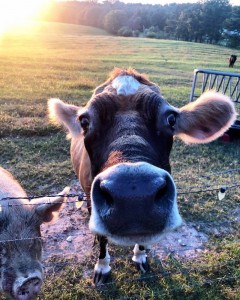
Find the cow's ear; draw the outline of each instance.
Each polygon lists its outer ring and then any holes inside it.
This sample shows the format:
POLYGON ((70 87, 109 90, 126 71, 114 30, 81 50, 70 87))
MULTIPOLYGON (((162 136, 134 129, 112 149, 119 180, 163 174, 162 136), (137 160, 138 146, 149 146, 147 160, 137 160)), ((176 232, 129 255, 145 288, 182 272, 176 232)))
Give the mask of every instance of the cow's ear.
POLYGON ((188 104, 180 109, 176 119, 175 130, 175 135, 182 139, 185 143, 207 143, 212 141, 219 137, 232 125, 236 118, 236 113, 234 105, 232 100, 228 97, 222 94, 211 91, 208 91, 200 96, 197 100, 188 104))
POLYGON ((81 108, 74 105, 67 104, 60 100, 53 98, 55 99, 50 99, 48 102, 48 108, 49 118, 51 122, 57 125, 63 125, 67 130, 70 136, 71 138, 80 134, 81 130, 80 124, 77 117, 77 113, 81 108))
POLYGON ((65 197, 68 193, 70 189, 69 187, 66 187, 63 191, 56 196, 54 197, 44 197, 36 199, 32 199, 30 203, 36 205, 36 211, 35 209, 36 214, 40 217, 40 223, 50 222, 54 222, 57 218, 60 211, 63 208, 66 197, 65 197))

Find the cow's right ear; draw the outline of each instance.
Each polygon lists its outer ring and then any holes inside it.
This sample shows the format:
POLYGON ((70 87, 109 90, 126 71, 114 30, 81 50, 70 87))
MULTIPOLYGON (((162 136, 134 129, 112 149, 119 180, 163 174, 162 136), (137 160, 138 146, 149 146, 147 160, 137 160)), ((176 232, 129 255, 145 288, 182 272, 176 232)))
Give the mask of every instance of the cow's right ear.
POLYGON ((61 99, 57 99, 53 98, 55 99, 50 99, 48 102, 48 108, 49 118, 51 122, 57 125, 63 125, 67 130, 71 138, 72 137, 77 136, 80 134, 81 130, 80 124, 77 118, 77 113, 81 108, 74 105, 67 104, 60 100, 61 99))

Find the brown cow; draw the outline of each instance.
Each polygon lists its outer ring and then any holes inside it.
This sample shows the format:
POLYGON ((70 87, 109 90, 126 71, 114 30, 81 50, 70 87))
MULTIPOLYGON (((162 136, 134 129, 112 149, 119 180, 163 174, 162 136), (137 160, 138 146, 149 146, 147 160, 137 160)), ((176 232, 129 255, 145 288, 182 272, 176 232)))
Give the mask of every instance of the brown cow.
POLYGON ((65 188, 61 195, 49 198, 47 197, 34 199, 30 201, 27 199, 27 195, 15 178, 7 171, 0 167, 0 258, 0 289, 12 299, 21 300, 31 300, 36 298, 41 288, 43 277, 43 269, 41 264, 42 244, 40 236, 40 225, 45 222, 52 222, 63 205, 64 197, 68 192, 70 188, 65 188))
POLYGON ((163 235, 181 225, 182 220, 179 214, 176 198, 176 188, 170 172, 169 156, 172 146, 174 136, 181 138, 185 143, 207 143, 221 136, 235 120, 236 113, 232 101, 226 96, 213 92, 204 93, 197 101, 188 104, 178 109, 167 103, 161 95, 158 86, 148 80, 146 76, 138 73, 132 69, 115 69, 107 81, 96 89, 91 99, 85 107, 79 107, 67 104, 57 99, 50 99, 49 104, 49 113, 52 121, 66 128, 71 139, 71 158, 73 166, 82 186, 89 198, 91 205, 90 230, 97 235, 100 245, 100 255, 95 267, 94 283, 97 285, 105 282, 110 272, 110 258, 107 248, 108 239, 113 242, 120 245, 135 245, 133 260, 142 271, 148 270, 147 256, 145 249, 150 245, 160 240, 163 235))
POLYGON ((229 67, 232 67, 232 69, 237 59, 237 56, 235 55, 231 55, 229 58, 229 67))

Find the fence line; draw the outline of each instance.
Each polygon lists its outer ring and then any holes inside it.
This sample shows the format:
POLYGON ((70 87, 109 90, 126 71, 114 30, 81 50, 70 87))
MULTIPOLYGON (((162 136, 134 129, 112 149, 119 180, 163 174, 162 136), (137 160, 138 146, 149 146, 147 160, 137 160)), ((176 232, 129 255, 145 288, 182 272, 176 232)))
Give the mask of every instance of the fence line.
MULTIPOLYGON (((169 289, 168 288, 166 292, 160 292, 146 293, 145 294, 140 296, 148 297, 155 296, 159 297, 160 296, 168 296, 169 292, 172 292, 181 291, 189 287, 193 288, 197 288, 205 286, 211 286, 217 283, 231 282, 236 281, 240 279, 240 275, 238 276, 228 276, 221 277, 214 279, 205 280, 199 283, 185 283, 185 286, 179 286, 175 288, 169 289)), ((97 286, 98 289, 102 287, 107 287, 111 286, 115 284, 122 284, 131 282, 135 281, 143 282, 141 281, 152 279, 159 278, 157 277, 167 278, 173 275, 181 275, 181 274, 186 276, 190 274, 186 272, 186 270, 183 272, 165 273, 163 269, 162 273, 155 275, 144 276, 135 278, 121 280, 104 283, 97 286)), ((131 299, 139 299, 140 294, 135 294, 135 295, 128 297, 115 298, 113 299, 126 299, 124 300, 131 299)), ((93 285, 87 285, 86 288, 89 289, 96 290, 96 287, 93 285)), ((59 292, 67 292, 70 290, 65 288, 64 289, 60 288, 58 288, 58 289, 59 292)), ((71 288, 71 294, 74 289, 74 285, 71 288)), ((198 270, 193 270, 194 273, 198 270)), ((45 296, 42 293, 43 297, 45 296)))
MULTIPOLYGON (((191 194, 199 193, 208 192, 218 191, 221 189, 219 188, 214 188, 212 189, 203 189, 195 191, 177 192, 179 193, 177 193, 178 195, 191 194)), ((225 186, 226 190, 231 189, 237 187, 239 187, 240 186, 240 182, 237 182, 233 184, 228 186, 225 186)))
MULTIPOLYGON (((73 198, 77 197, 78 199, 75 201, 71 201, 74 202, 83 201, 87 201, 87 196, 83 190, 82 188, 81 190, 78 194, 74 193, 70 193, 66 195, 59 194, 49 195, 45 195, 33 196, 35 195, 24 197, 5 197, 0 199, 1 200, 31 200, 40 198, 45 197, 51 198, 60 196, 68 198, 73 198)), ((210 185, 200 186, 193 186, 185 187, 187 191, 179 192, 178 191, 178 195, 189 194, 199 193, 206 192, 217 191, 224 185, 222 184, 208 184, 210 185), (189 191, 193 189, 200 188, 198 187, 202 188, 196 191, 189 191), (218 186, 218 187, 211 189, 208 188, 213 186, 218 186)), ((230 169, 223 171, 219 171, 215 172, 205 175, 201 175, 194 177, 188 178, 188 181, 184 180, 186 182, 187 182, 191 179, 203 178, 207 178, 214 175, 219 174, 233 173, 234 172, 240 171, 240 168, 236 168, 234 169, 230 169)), ((240 186, 240 182, 235 182, 228 186, 225 185, 223 186, 227 189, 235 188, 240 186)), ((12 204, 17 206, 22 205, 37 205, 33 203, 29 203, 27 204, 12 204)), ((179 187, 176 188, 181 190, 184 189, 184 187, 179 187)), ((180 182, 176 178, 175 182, 180 182)), ((44 204, 48 204, 48 201, 47 203, 44 204)))
MULTIPOLYGON (((177 186, 177 190, 189 190, 199 188, 197 189, 201 188, 201 190, 208 189, 211 187, 216 187, 214 188, 218 189, 222 187, 224 187, 227 185, 225 184, 218 184, 214 183, 214 184, 201 185, 187 186, 177 186)), ((234 182, 229 186, 238 186, 239 184, 239 182, 234 182)))
MULTIPOLYGON (((24 197, 5 197, 0 200, 18 200, 23 199, 30 200, 45 197, 51 198, 60 196, 68 198, 78 198, 74 200, 67 201, 67 203, 77 203, 80 201, 87 201, 87 197, 82 190, 78 193, 70 193, 64 196, 60 194, 54 195, 47 195, 24 197)), ((217 188, 209 188, 217 185, 214 185, 196 186, 192 186, 185 188, 189 190, 177 192, 179 196, 188 194, 192 194, 208 192, 214 192, 219 191, 219 187, 217 188), (195 189, 200 188, 199 190, 194 191, 189 189, 195 189)), ((206 270, 209 268, 215 268, 225 266, 232 264, 239 263, 240 259, 236 259, 234 260, 230 260, 210 266, 201 266, 197 268, 191 268, 184 271, 191 272, 196 272, 206 270)), ((134 280, 139 281, 156 278, 160 276, 164 277, 168 277, 175 274, 181 274, 182 272, 173 272, 168 270, 164 270, 164 274, 161 273, 129 279, 130 282, 134 280)), ((161 250, 156 251, 159 254, 165 254, 169 252, 170 255, 181 252, 203 250, 203 247, 200 246, 197 248, 183 246, 183 249, 176 250, 172 250, 168 248, 161 250)), ((214 283, 214 282, 236 280, 240 278, 240 276, 236 277, 226 277, 218 278, 214 280, 208 280, 199 284, 194 284, 188 285, 194 287, 201 286, 214 283)), ((0 241, 0 244, 8 243, 13 242, 18 242, 28 240, 34 240, 38 239, 44 241, 44 239, 52 237, 53 236, 43 236, 41 237, 25 238, 5 240, 0 241)), ((205 225, 208 223, 212 226, 216 225, 220 226, 224 224, 235 224, 239 222, 236 220, 226 220, 221 222, 197 222, 198 225, 205 225)), ((225 171, 212 173, 208 175, 199 176, 196 178, 207 178, 216 174, 221 174, 232 173, 240 170, 240 169, 233 169, 225 171)), ((240 242, 239 240, 229 243, 225 243, 210 245, 210 248, 214 247, 225 246, 236 244, 240 242)), ((53 264, 54 268, 67 266, 76 265, 76 263, 67 262, 60 264, 53 264)), ((240 186, 240 182, 235 182, 230 185, 225 186, 226 190, 236 188, 240 186)), ((113 261, 120 258, 130 259, 131 256, 122 255, 120 256, 110 256, 113 261)), ((14 203, 12 204, 8 203, 9 207, 15 206, 30 205, 38 205, 34 203, 18 204, 14 203)), ((84 233, 79 232, 75 235, 71 235, 72 237, 92 235, 90 232, 84 233)), ((104 284, 104 286, 109 285, 117 283, 115 281, 104 284)), ((167 291, 175 291, 180 290, 183 288, 175 288, 167 291)), ((49 269, 53 267, 47 265, 43 268, 49 269)), ((48 202, 43 202, 46 204, 51 204, 49 200, 48 202)), ((177 189, 183 190, 183 188, 181 187, 177 189)), ((0 211, 4 208, 0 206, 0 211)), ((88 286, 88 288, 92 288, 92 286, 88 286)), ((155 252, 153 251, 153 257, 155 252)), ((134 299, 130 297, 129 299, 134 299)))
MULTIPOLYGON (((45 239, 51 238, 54 236, 50 235, 49 236, 31 237, 11 239, 6 240, 2 240, 1 239, 0 244, 12 243, 24 241, 39 240, 40 240, 45 243, 45 239)), ((167 252, 173 253, 176 252, 182 252, 194 250, 194 251, 199 250, 203 250, 202 246, 200 246, 196 248, 194 248, 190 246, 189 247, 182 245, 183 249, 174 250, 167 248, 166 248, 163 250, 158 251, 158 253, 160 253, 164 254, 167 252)), ((82 232, 84 233, 79 232, 76 234, 71 234, 72 239, 73 238, 77 237, 82 236, 86 237, 87 235, 94 236, 90 231, 88 232, 82 232)), ((214 225, 219 225, 227 223, 228 224, 233 224, 240 223, 237 221, 225 221, 223 222, 210 222, 211 225, 216 224, 214 225)), ((215 244, 213 245, 218 247, 222 245, 230 245, 238 243, 240 243, 240 239, 229 243, 215 244)), ((119 256, 115 257, 111 257, 114 258, 127 257, 125 256, 119 256)), ((204 224, 205 225, 207 223, 202 222, 202 224, 204 224)), ((60 238, 62 237, 57 237, 60 238)))
MULTIPOLYGON (((139 299, 140 295, 146 298, 147 299, 152 297, 152 296, 159 298, 159 296, 164 297, 169 296, 169 293, 171 293, 179 291, 183 291, 184 289, 189 287, 194 288, 198 288, 206 286, 212 286, 213 284, 220 283, 237 281, 240 277, 240 276, 230 276, 228 277, 222 277, 210 280, 207 280, 200 283, 190 283, 180 287, 180 286, 175 288, 169 289, 168 288, 166 292, 159 292, 144 293, 143 295, 139 294, 136 294, 132 296, 128 297, 124 296, 120 296, 120 298, 113 298, 117 300, 117 299, 122 300, 122 299, 127 300, 139 299)), ((68 289, 59 289, 58 287, 58 291, 63 292, 67 292, 70 290, 68 289)), ((109 284, 107 283, 98 286, 98 288, 105 287, 109 284)), ((88 285, 87 288, 92 289, 97 289, 93 286, 88 285)), ((142 277, 137 279, 137 281, 143 281, 145 277, 142 277)), ((122 282, 125 283, 126 281, 121 280, 120 283, 122 282)), ((218 289, 220 290, 214 290, 219 292, 222 290, 218 289)), ((112 285, 116 283, 118 282, 113 282, 112 285)), ((134 279, 130 280, 128 281, 133 281, 134 279)), ((74 287, 70 288, 74 290, 74 287)))
MULTIPOLYGON (((163 278, 168 278, 173 275, 183 275, 188 277, 192 273, 203 272, 209 269, 218 269, 222 267, 225 267, 239 263, 240 259, 233 259, 211 265, 205 265, 198 267, 176 270, 173 271, 162 267, 162 270, 154 274, 147 275, 134 278, 125 279, 117 281, 113 281, 98 285, 98 287, 108 287, 117 284, 122 284, 131 282, 136 281, 153 280, 160 277, 163 278)), ((226 276, 214 279, 210 279, 199 283, 187 283, 187 287, 198 288, 196 287, 201 287, 205 285, 211 285, 215 283, 222 282, 227 282, 236 281, 240 279, 240 275, 238 276, 226 276)), ((55 267, 76 266, 77 262, 71 262, 73 263, 68 263, 54 264, 54 268, 55 267)), ((167 295, 168 292, 172 292, 185 289, 183 287, 176 287, 178 288, 168 289, 166 293, 158 293, 155 295, 167 295)), ((135 297, 139 298, 139 294, 123 299, 135 299, 135 297)), ((91 289, 95 289, 94 285, 86 285, 86 288, 91 289)), ((60 289, 60 291, 67 291, 67 289, 60 289)), ((147 293, 143 296, 148 296, 147 293)), ((151 296, 151 294, 148 295, 151 296)), ((49 268, 51 267, 46 267, 49 268)))
MULTIPOLYGON (((182 274, 186 275, 186 269, 185 271, 184 269, 185 273, 181 272, 171 274, 171 273, 164 274, 162 273, 154 275, 144 276, 136 278, 127 279, 119 281, 121 282, 125 283, 135 281, 141 281, 145 280, 154 279, 160 277, 166 278, 171 276, 172 275, 178 275, 182 274)), ((235 276, 227 277, 217 278, 216 280, 228 279, 231 278, 231 280, 239 279, 240 278, 240 274, 239 276, 235 276)), ((111 281, 113 282, 108 282, 101 285, 103 286, 108 286, 118 283, 115 281, 111 281)), ((195 286, 191 285, 192 287, 201 286, 203 285, 201 284, 196 284, 195 286)), ((93 286, 89 285, 90 286, 86 286, 86 288, 94 288, 93 286)), ((205 284, 210 284, 211 280, 207 281, 206 282, 205 284)), ((213 281, 215 281, 214 279, 213 281)), ((175 290, 174 288, 173 290, 175 290)))
MULTIPOLYGON (((238 259, 231 259, 223 262, 217 263, 213 265, 205 265, 198 267, 186 269, 190 272, 195 272, 207 270, 212 268, 217 268, 225 266, 228 266, 233 264, 240 263, 240 258, 238 259)), ((49 269, 54 267, 58 267, 58 268, 62 267, 71 266, 77 266, 75 265, 79 263, 79 261, 76 261, 72 262, 68 262, 56 263, 48 265, 49 264, 44 265, 45 270, 46 269, 49 269)), ((114 264, 114 260, 119 259, 127 259, 131 260, 132 258, 132 256, 111 256, 111 265, 114 264)), ((182 273, 181 272, 174 270, 174 272, 165 269, 164 272, 168 274, 167 276, 170 275, 176 275, 180 273, 182 273)), ((147 275, 150 276, 160 276, 160 275, 164 277, 164 274, 162 274, 163 270, 158 273, 153 275, 147 275)), ((112 282, 109 282, 109 284, 112 284, 112 282)))
MULTIPOLYGON (((71 193, 66 195, 60 194, 50 195, 46 195, 23 197, 5 197, 0 199, 0 201, 5 200, 31 200, 45 197, 48 198, 60 197, 71 198, 79 198, 76 200, 68 201, 68 203, 76 203, 80 201, 88 201, 86 195, 82 193, 81 194, 71 193)), ((178 192, 177 194, 179 195, 192 194, 208 192, 213 192, 218 191, 222 188, 215 188, 211 189, 201 189, 196 191, 192 191, 178 192)), ((23 203, 15 204, 17 203, 12 204, 8 203, 9 208, 10 207, 16 206, 31 205, 29 206, 39 205, 39 204, 28 202, 30 203, 23 203)), ((227 186, 223 186, 227 189, 226 190, 238 187, 240 186, 240 182, 236 182, 231 185, 227 186)), ((49 200, 48 202, 43 202, 40 204, 51 204, 49 200)), ((198 186, 193 186, 188 188, 188 189, 192 188, 198 188, 198 186)), ((63 202, 58 202, 61 203, 63 202)), ((0 207, 1 209, 1 204, 0 207)))
MULTIPOLYGON (((188 248, 184 247, 184 249, 175 250, 167 249, 166 248, 163 250, 158 250, 157 249, 157 253, 161 254, 165 254, 168 253, 171 255, 177 254, 179 252, 183 252, 193 250, 193 251, 200 250, 205 250, 201 247, 195 248, 188 248)), ((215 244, 207 247, 204 249, 211 249, 216 248, 222 246, 229 246, 240 243, 240 240, 236 240, 238 241, 228 242, 229 243, 215 244)), ((111 255, 111 260, 122 259, 131 259, 132 257, 132 255, 111 255)), ((154 249, 147 252, 148 256, 154 257, 156 256, 155 252, 156 252, 154 249)), ((93 246, 92 248, 94 248, 93 246)))
MULTIPOLYGON (((188 177, 188 180, 202 178, 209 178, 209 177, 221 174, 227 174, 236 172, 240 172, 240 168, 233 168, 235 169, 230 169, 222 171, 213 172, 206 175, 199 175, 188 177)), ((175 179, 175 182, 178 182, 182 180, 181 178, 179 179, 175 179)), ((183 181, 186 181, 186 179, 185 177, 183 181)))
MULTIPOLYGON (((71 198, 78 197, 78 200, 73 202, 82 201, 87 201, 87 200, 83 198, 85 198, 87 197, 84 192, 81 192, 81 195, 80 193, 76 194, 77 193, 72 193, 65 195, 61 194, 45 195, 34 196, 22 197, 4 197, 0 199, 1 200, 31 200, 40 198, 49 197, 47 198, 62 197, 71 198)), ((22 204, 25 205, 29 205, 29 203, 27 204, 22 204)), ((46 204, 50 203, 48 202, 44 203, 46 204)), ((39 205, 37 204, 32 204, 35 205, 39 205)))

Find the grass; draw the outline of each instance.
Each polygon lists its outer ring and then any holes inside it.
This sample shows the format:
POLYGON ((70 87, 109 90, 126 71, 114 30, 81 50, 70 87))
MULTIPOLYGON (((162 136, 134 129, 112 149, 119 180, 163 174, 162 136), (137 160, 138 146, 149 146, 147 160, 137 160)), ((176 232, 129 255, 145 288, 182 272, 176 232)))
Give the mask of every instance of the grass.
POLYGON ((129 259, 117 258, 112 262, 113 270, 112 281, 107 284, 102 288, 98 289, 93 288, 89 277, 91 274, 86 268, 93 268, 91 261, 95 260, 96 256, 89 257, 84 267, 79 264, 77 267, 70 264, 56 274, 50 273, 46 276, 50 278, 43 287, 43 299, 129 299, 210 299, 237 299, 239 292, 233 287, 237 284, 233 277, 239 276, 239 271, 236 271, 236 264, 232 263, 239 258, 239 250, 230 245, 209 249, 208 253, 199 257, 197 261, 185 262, 181 261, 172 254, 161 260, 154 258, 150 259, 151 267, 151 271, 146 275, 141 275, 132 268, 132 264, 129 259), (212 251, 217 253, 213 258, 212 251), (198 265, 201 258, 201 266, 198 265))
MULTIPOLYGON (((100 30, 82 26, 52 23, 33 23, 31 34, 24 30, 0 37, 0 164, 15 175, 30 195, 48 194, 60 190, 76 178, 71 166, 69 155, 69 143, 63 132, 48 123, 46 105, 48 97, 57 97, 78 105, 86 103, 95 87, 105 81, 109 72, 115 67, 134 67, 139 71, 148 74, 151 80, 159 84, 163 95, 172 105, 181 106, 188 102, 194 68, 203 68, 228 71, 227 58, 231 53, 231 49, 217 46, 165 40, 113 37, 100 30)), ((179 195, 180 210, 186 222, 192 222, 210 237, 205 251, 201 253, 198 258, 192 261, 171 254, 160 261, 155 257, 150 257, 152 270, 148 275, 142 276, 132 268, 132 264, 128 258, 114 258, 112 265, 113 269, 112 283, 99 290, 91 288, 91 277, 97 251, 86 257, 86 262, 78 265, 69 263, 67 267, 59 268, 57 272, 47 274, 40 299, 209 299, 239 299, 240 295, 238 278, 239 276, 239 223, 233 221, 239 206, 239 188, 228 189, 225 197, 221 202, 217 198, 217 192, 179 195), (224 221, 232 221, 228 226, 222 225, 224 221)), ((226 170, 239 168, 240 144, 237 140, 227 144, 219 140, 207 145, 189 146, 176 139, 171 156, 172 172, 180 192, 192 189, 219 188, 223 185, 229 185, 240 181, 239 172, 203 177, 198 176, 226 170)), ((112 255, 128 256, 131 250, 111 246, 112 255)), ((233 71, 240 73, 240 67, 238 62, 233 71)))

